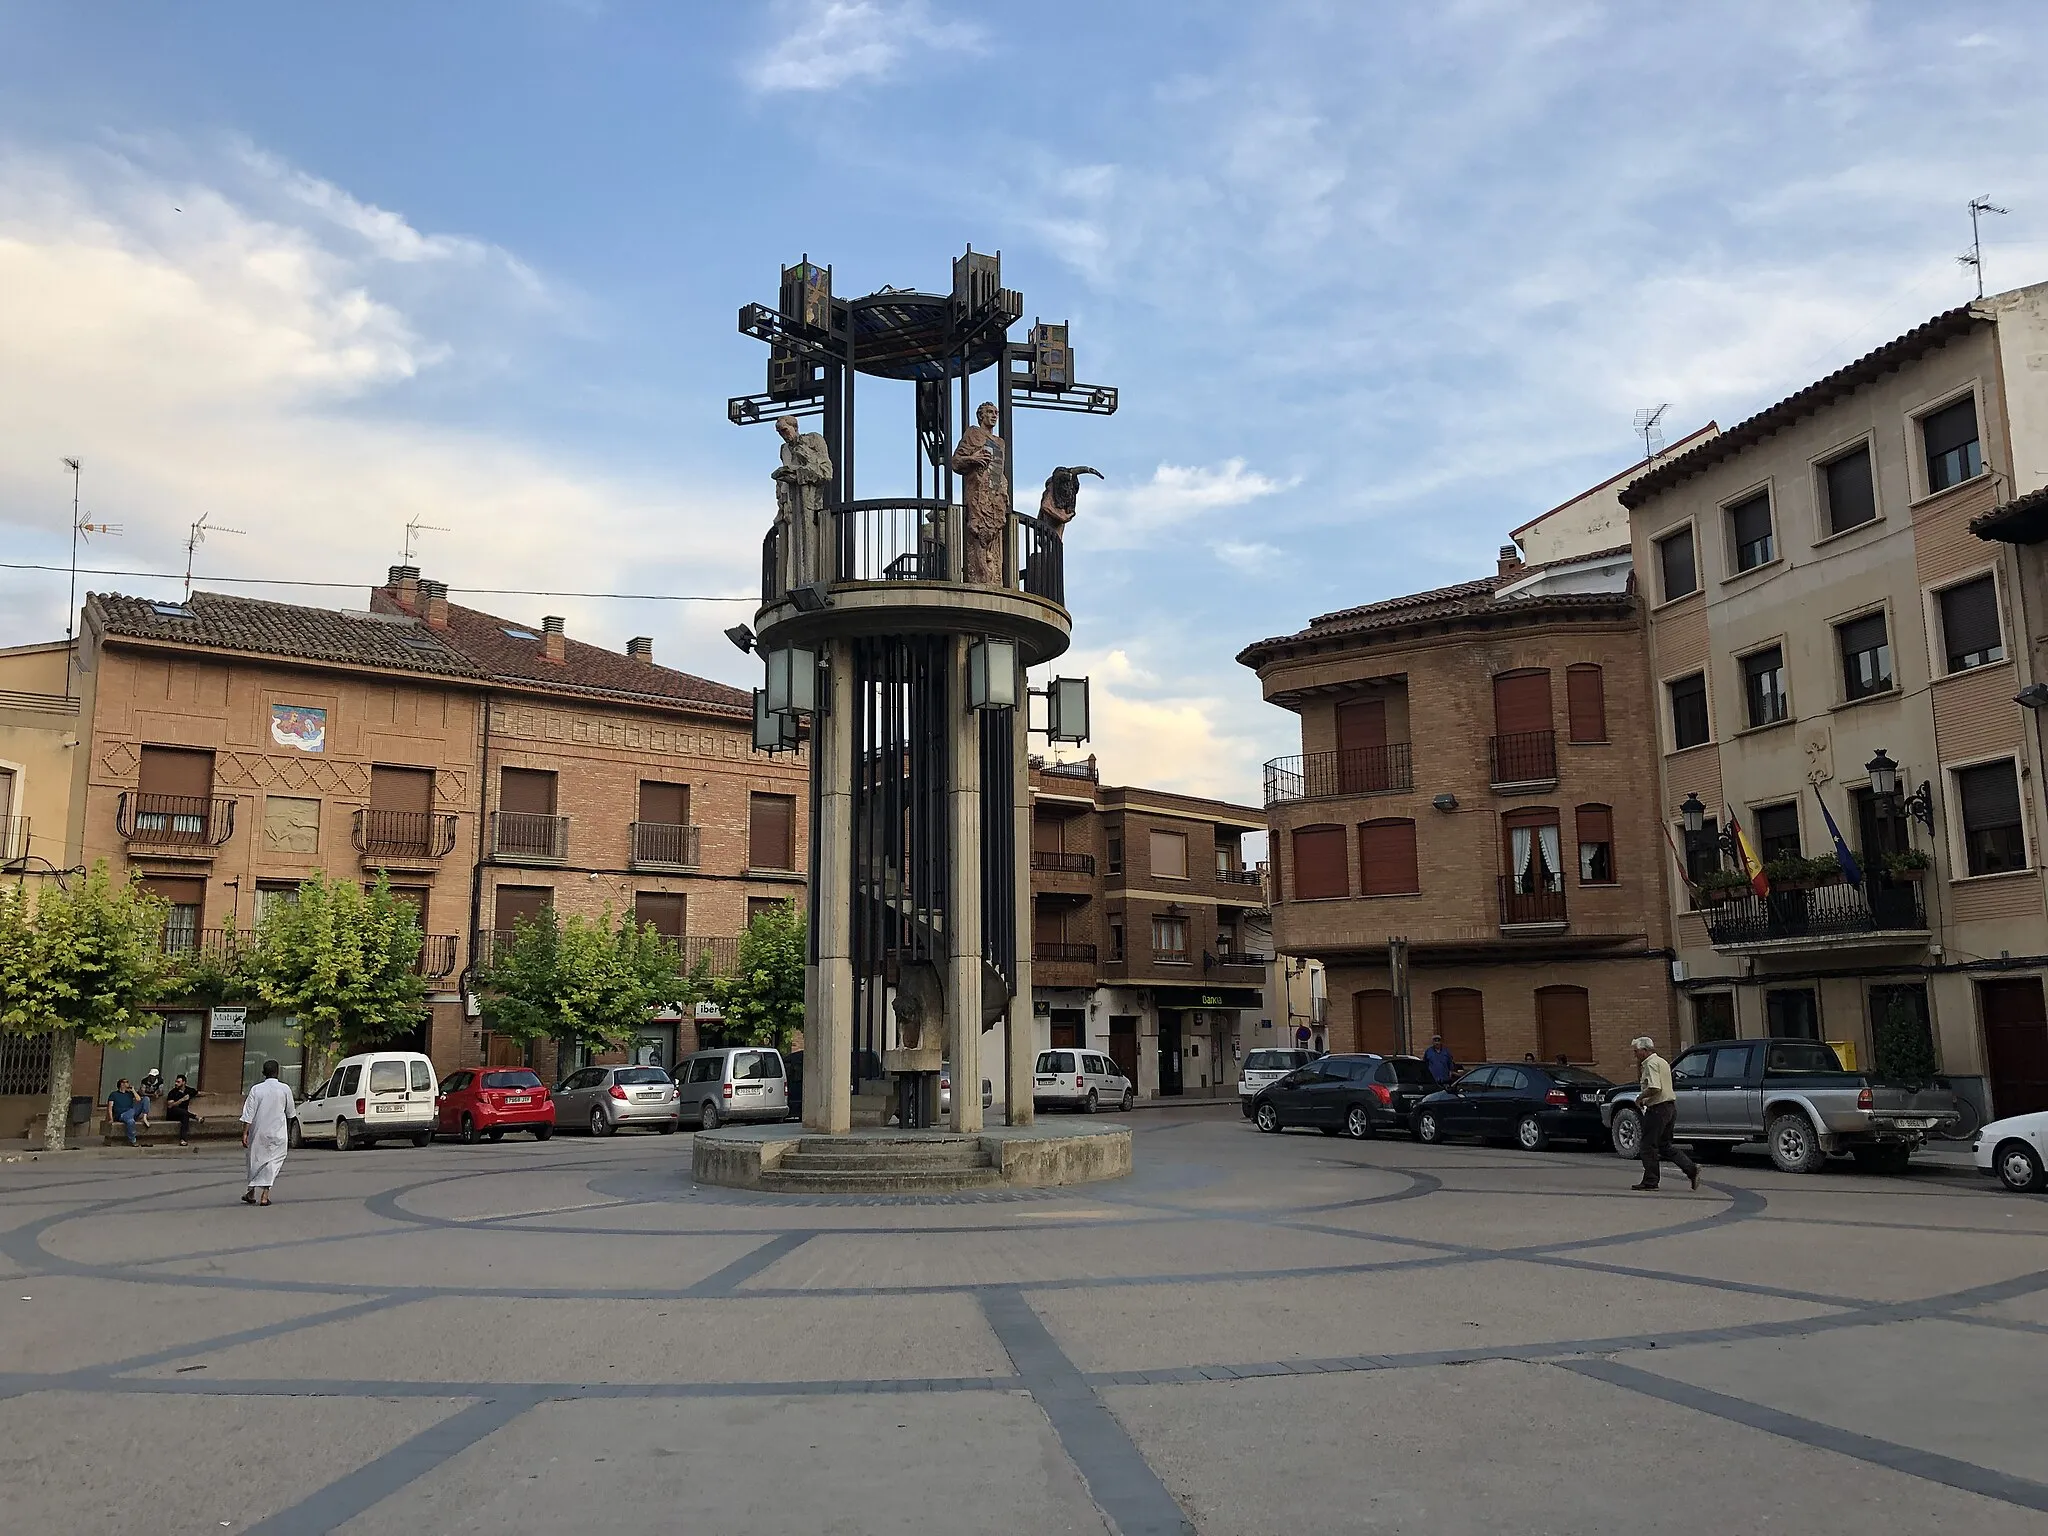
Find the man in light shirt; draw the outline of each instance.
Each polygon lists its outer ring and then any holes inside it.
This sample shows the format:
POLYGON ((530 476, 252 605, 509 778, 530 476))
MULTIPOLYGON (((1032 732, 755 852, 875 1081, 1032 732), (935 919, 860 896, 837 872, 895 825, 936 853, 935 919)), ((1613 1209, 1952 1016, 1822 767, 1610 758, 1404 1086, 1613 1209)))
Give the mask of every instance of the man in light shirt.
POLYGON ((1658 1053, 1651 1037, 1638 1037, 1630 1043, 1640 1065, 1639 1092, 1636 1104, 1642 1125, 1641 1140, 1642 1177, 1633 1190, 1656 1190, 1659 1186, 1662 1160, 1669 1159, 1686 1174, 1694 1191, 1699 1187, 1699 1167, 1687 1151, 1673 1143, 1676 1103, 1670 1066, 1658 1053))

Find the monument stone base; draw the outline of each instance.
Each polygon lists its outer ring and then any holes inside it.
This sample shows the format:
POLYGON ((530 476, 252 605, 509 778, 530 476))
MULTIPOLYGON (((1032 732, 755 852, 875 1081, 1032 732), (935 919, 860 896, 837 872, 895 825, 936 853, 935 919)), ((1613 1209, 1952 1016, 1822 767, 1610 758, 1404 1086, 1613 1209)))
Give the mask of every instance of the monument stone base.
POLYGON ((945 1194, 1006 1187, 1051 1187, 1121 1178, 1132 1169, 1132 1144, 1129 1126, 1090 1120, 1080 1125, 1039 1123, 1020 1127, 995 1127, 969 1135, 872 1129, 843 1136, 820 1136, 794 1124, 722 1127, 693 1137, 693 1179, 702 1184, 794 1194, 945 1194))

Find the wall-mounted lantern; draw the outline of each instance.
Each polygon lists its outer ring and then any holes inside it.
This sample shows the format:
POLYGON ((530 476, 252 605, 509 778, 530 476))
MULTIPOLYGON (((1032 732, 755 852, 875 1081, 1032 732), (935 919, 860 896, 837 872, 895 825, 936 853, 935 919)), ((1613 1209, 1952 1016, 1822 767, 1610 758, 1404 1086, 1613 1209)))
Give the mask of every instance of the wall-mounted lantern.
POLYGON ((1047 736, 1050 741, 1077 744, 1088 741, 1090 732, 1090 703, 1089 680, 1085 678, 1054 678, 1046 689, 1047 709, 1047 736))
POLYGON ((766 657, 765 708, 773 714, 810 714, 816 710, 818 687, 818 660, 815 652, 805 647, 789 646, 769 653, 766 657))
POLYGON ((769 710, 766 689, 753 690, 754 712, 754 746, 756 750, 771 753, 795 749, 798 744, 798 724, 794 715, 769 710))
POLYGON ((982 637, 973 641, 968 648, 968 707, 973 710, 1014 709, 1017 703, 1017 653, 1014 641, 993 637, 982 637))

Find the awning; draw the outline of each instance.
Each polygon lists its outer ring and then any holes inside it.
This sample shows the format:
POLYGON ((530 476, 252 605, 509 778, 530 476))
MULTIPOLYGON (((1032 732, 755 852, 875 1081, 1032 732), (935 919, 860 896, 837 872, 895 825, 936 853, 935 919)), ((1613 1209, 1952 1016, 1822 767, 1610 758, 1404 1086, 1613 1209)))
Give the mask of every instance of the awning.
POLYGON ((1258 989, 1223 987, 1209 989, 1174 987, 1157 987, 1152 989, 1155 1005, 1168 1008, 1213 1009, 1257 1009, 1263 1007, 1263 995, 1258 989))

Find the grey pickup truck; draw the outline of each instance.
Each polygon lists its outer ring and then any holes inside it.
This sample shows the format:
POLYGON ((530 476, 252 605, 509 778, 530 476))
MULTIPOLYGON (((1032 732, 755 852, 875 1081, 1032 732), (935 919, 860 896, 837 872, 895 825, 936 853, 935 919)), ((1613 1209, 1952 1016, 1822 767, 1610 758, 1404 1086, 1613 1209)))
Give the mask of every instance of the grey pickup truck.
MULTIPOLYGON (((1927 1108, 1911 1090, 1874 1085, 1861 1074, 1844 1071, 1832 1047, 1812 1040, 1774 1039, 1709 1042, 1685 1050, 1671 1064, 1677 1105, 1673 1139, 1708 1157, 1749 1142, 1765 1141, 1774 1164, 1783 1172, 1818 1173, 1832 1153, 1847 1152, 1866 1173, 1897 1174, 1906 1170, 1912 1151, 1924 1143, 1929 1132, 1958 1117, 1956 1110, 1927 1108)), ((1639 1089, 1631 1084, 1607 1091, 1600 1108, 1617 1156, 1640 1157, 1642 1122, 1634 1104, 1639 1089)))

